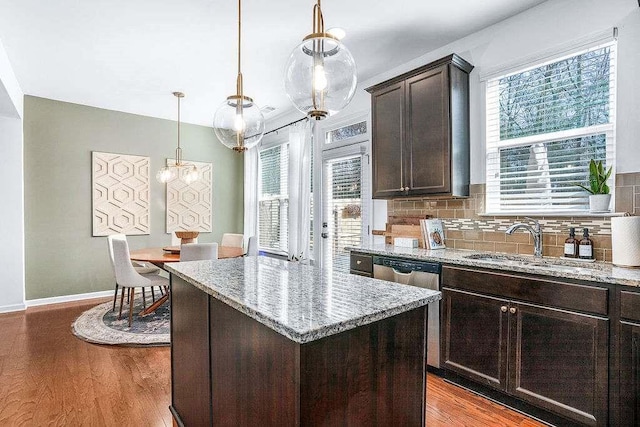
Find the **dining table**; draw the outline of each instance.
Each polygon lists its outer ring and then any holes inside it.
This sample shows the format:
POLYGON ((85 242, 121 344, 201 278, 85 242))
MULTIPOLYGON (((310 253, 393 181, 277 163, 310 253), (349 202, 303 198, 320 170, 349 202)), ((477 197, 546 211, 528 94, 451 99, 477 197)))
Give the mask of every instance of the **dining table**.
MULTIPOLYGON (((165 263, 172 263, 180 261, 180 246, 167 246, 165 247, 156 247, 144 248, 130 251, 130 259, 134 261, 149 262, 163 269, 165 263)), ((224 246, 218 245, 218 259, 233 258, 243 256, 244 252, 243 248, 238 247, 224 246)), ((159 307, 167 301, 169 297, 169 290, 165 294, 148 307, 141 311, 139 315, 143 317, 152 313, 159 307)))

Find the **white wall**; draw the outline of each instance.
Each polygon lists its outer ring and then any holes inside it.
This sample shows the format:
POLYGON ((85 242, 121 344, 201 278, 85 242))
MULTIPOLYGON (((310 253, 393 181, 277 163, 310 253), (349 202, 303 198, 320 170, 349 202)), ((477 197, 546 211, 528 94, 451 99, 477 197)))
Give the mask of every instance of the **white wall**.
POLYGON ((23 95, 1 41, 0 39, 0 116, 4 116, 18 118, 22 118, 23 106, 23 95))
POLYGON ((23 105, 23 95, 6 55, 3 47, 0 42, 0 159, 2 159, 0 170, 0 198, 2 205, 0 212, 0 258, 1 262, 0 291, 0 312, 19 310, 24 309, 24 218, 23 183, 23 125, 22 121, 23 105))
POLYGON ((2 163, 0 170, 0 198, 3 206, 0 212, 0 258, 2 266, 2 272, 0 282, 0 312, 24 309, 24 246, 23 205, 23 157, 22 134, 22 119, 0 117, 0 156, 2 163))

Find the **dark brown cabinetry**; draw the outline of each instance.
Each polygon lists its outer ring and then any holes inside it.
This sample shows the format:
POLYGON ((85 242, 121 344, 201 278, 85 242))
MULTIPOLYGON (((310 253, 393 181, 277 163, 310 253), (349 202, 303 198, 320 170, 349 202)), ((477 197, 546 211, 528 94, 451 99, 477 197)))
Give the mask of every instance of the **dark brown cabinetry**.
POLYGON ((353 252, 350 255, 350 273, 353 274, 369 277, 373 277, 373 269, 372 256, 370 255, 353 252))
POLYGON ((640 426, 640 293, 627 291, 620 291, 620 344, 619 348, 620 362, 620 390, 619 394, 620 402, 619 426, 640 426))
POLYGON ((556 280, 535 279, 515 274, 496 273, 457 267, 443 267, 443 367, 459 375, 493 388, 533 405, 584 425, 607 425, 608 410, 609 346, 608 289, 556 280))
POLYGON ((372 105, 373 197, 383 199, 420 195, 469 196, 469 88, 468 75, 474 66, 454 54, 366 89, 371 93, 372 105))
POLYGON ((426 339, 427 307, 423 306, 391 317, 301 344, 290 339, 172 274, 171 313, 171 338, 172 402, 170 408, 177 426, 365 426, 374 425, 425 426, 427 337, 426 339))

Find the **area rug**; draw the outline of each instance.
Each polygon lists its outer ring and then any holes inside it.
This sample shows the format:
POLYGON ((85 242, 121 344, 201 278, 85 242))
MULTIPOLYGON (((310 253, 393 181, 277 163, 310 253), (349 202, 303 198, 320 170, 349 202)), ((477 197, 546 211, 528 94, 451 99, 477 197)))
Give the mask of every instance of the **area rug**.
MULTIPOLYGON (((72 332, 78 337, 91 343, 130 346, 165 346, 170 344, 170 333, 169 329, 170 319, 169 303, 162 304, 154 313, 144 317, 137 315, 143 309, 141 300, 136 299, 134 303, 134 312, 132 326, 128 326, 128 305, 123 306, 122 319, 118 321, 118 312, 119 304, 116 304, 116 310, 112 311, 113 303, 112 301, 101 304, 82 313, 72 324, 72 332)), ((147 298, 147 304, 151 303, 147 298)))

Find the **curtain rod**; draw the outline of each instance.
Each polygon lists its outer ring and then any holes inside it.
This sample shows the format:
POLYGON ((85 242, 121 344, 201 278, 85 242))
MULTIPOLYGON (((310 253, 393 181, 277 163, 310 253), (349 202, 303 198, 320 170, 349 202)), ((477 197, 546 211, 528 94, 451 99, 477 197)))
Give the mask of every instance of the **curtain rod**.
POLYGON ((264 136, 278 131, 285 128, 302 121, 307 120, 308 120, 308 117, 303 117, 303 118, 296 120, 284 125, 272 130, 265 133, 264 136))

